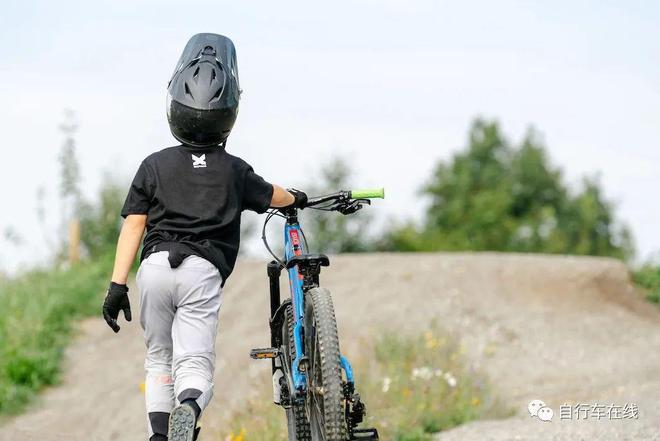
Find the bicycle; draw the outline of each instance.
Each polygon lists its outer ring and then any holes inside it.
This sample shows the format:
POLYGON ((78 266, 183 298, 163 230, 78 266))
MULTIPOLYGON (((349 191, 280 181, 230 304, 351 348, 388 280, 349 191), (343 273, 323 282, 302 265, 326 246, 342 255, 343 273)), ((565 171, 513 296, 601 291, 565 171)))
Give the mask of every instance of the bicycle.
MULTIPOLYGON (((262 230, 262 239, 266 248, 274 258, 267 266, 270 289, 270 316, 271 348, 252 349, 250 354, 253 359, 272 359, 274 403, 285 408, 289 441, 332 441, 379 440, 376 428, 357 428, 366 415, 366 408, 355 388, 355 378, 350 362, 340 352, 336 320, 330 291, 319 284, 320 268, 329 265, 329 259, 325 254, 308 254, 307 241, 298 220, 298 209, 269 209, 262 230), (266 225, 275 216, 284 217, 284 259, 280 259, 271 249, 266 238, 266 225), (279 279, 284 268, 288 273, 291 297, 281 302, 279 279)), ((371 203, 370 198, 384 198, 384 189, 343 191, 310 199, 305 208, 327 211, 336 211, 344 215, 352 214, 371 203)))

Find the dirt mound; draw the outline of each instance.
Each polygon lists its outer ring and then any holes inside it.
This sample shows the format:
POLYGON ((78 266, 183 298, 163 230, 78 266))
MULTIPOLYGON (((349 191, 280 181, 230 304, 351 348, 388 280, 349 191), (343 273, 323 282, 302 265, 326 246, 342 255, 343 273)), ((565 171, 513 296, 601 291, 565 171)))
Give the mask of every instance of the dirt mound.
MULTIPOLYGON (((633 292, 625 265, 612 259, 487 253, 481 254, 381 254, 336 256, 322 275, 322 283, 333 291, 344 350, 349 354, 358 350, 358 337, 370 337, 385 327, 415 333, 435 321, 460 337, 468 356, 483 367, 508 405, 520 411, 513 419, 494 422, 477 422, 441 435, 447 439, 593 439, 593 425, 566 422, 564 431, 556 421, 542 426, 524 414, 528 400, 539 397, 556 410, 563 402, 634 402, 640 405, 640 418, 632 429, 622 423, 614 434, 635 433, 638 440, 658 431, 660 420, 659 406, 650 401, 660 390, 660 351, 660 311, 633 292)), ((111 440, 136 441, 146 439, 141 389, 143 346, 138 324, 125 325, 119 335, 114 335, 99 318, 82 323, 79 336, 68 352, 64 384, 46 392, 28 413, 0 425, 0 440, 111 440)), ((202 423, 218 430, 222 416, 241 404, 252 389, 251 384, 265 365, 248 360, 249 348, 267 344, 268 289, 264 262, 242 262, 226 286, 218 342, 216 396, 202 423)), ((608 433, 615 422, 602 422, 598 427, 608 433)))

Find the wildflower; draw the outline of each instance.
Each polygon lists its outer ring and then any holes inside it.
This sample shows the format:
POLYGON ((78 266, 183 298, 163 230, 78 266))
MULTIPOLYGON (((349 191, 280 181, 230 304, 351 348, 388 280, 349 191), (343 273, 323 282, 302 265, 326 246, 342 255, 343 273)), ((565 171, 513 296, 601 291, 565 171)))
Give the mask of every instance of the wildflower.
POLYGON ((391 378, 389 377, 384 377, 383 380, 382 391, 383 393, 387 393, 389 391, 391 383, 391 378))
POLYGON ((433 338, 429 339, 427 339, 425 345, 427 349, 434 349, 439 346, 438 341, 437 339, 433 338))
POLYGON ((234 435, 234 432, 231 432, 229 436, 227 437, 226 441, 244 441, 245 434, 245 430, 243 427, 239 433, 240 434, 234 435))
POLYGON ((431 331, 427 331, 424 335, 425 341, 425 347, 428 349, 433 349, 437 347, 438 345, 438 340, 436 339, 431 331))
POLYGON ((481 404, 481 400, 477 397, 472 397, 471 402, 472 406, 477 407, 481 404))
POLYGON ((449 372, 447 372, 443 374, 443 377, 447 384, 452 388, 456 386, 457 385, 457 381, 455 377, 449 372))
POLYGON ((428 380, 432 378, 434 374, 434 372, 430 367, 426 366, 418 368, 413 368, 411 378, 413 380, 420 379, 424 380, 428 380))

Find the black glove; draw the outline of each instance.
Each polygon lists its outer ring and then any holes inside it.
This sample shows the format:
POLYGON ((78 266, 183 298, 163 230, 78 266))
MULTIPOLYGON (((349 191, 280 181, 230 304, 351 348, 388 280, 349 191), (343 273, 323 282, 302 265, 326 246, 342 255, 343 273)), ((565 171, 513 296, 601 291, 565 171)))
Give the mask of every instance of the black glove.
POLYGON ((112 328, 115 333, 119 332, 120 327, 117 323, 117 320, 120 310, 124 310, 124 316, 127 321, 131 321, 132 318, 128 293, 128 288, 126 285, 122 285, 111 282, 103 305, 103 316, 108 325, 112 328))
POLYGON ((293 189, 287 189, 287 191, 293 195, 295 199, 293 203, 288 207, 302 209, 306 207, 308 199, 307 194, 299 190, 293 189))

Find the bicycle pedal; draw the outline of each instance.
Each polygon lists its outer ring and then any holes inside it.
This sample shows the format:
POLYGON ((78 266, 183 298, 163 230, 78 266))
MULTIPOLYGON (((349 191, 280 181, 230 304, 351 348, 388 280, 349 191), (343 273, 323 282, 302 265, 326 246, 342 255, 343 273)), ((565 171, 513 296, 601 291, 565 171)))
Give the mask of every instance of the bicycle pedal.
POLYGON ((279 348, 255 348, 250 351, 250 357, 253 359, 271 359, 279 357, 279 348))
POLYGON ((379 440, 378 430, 374 428, 365 428, 363 429, 353 429, 352 437, 350 441, 360 441, 379 440))

